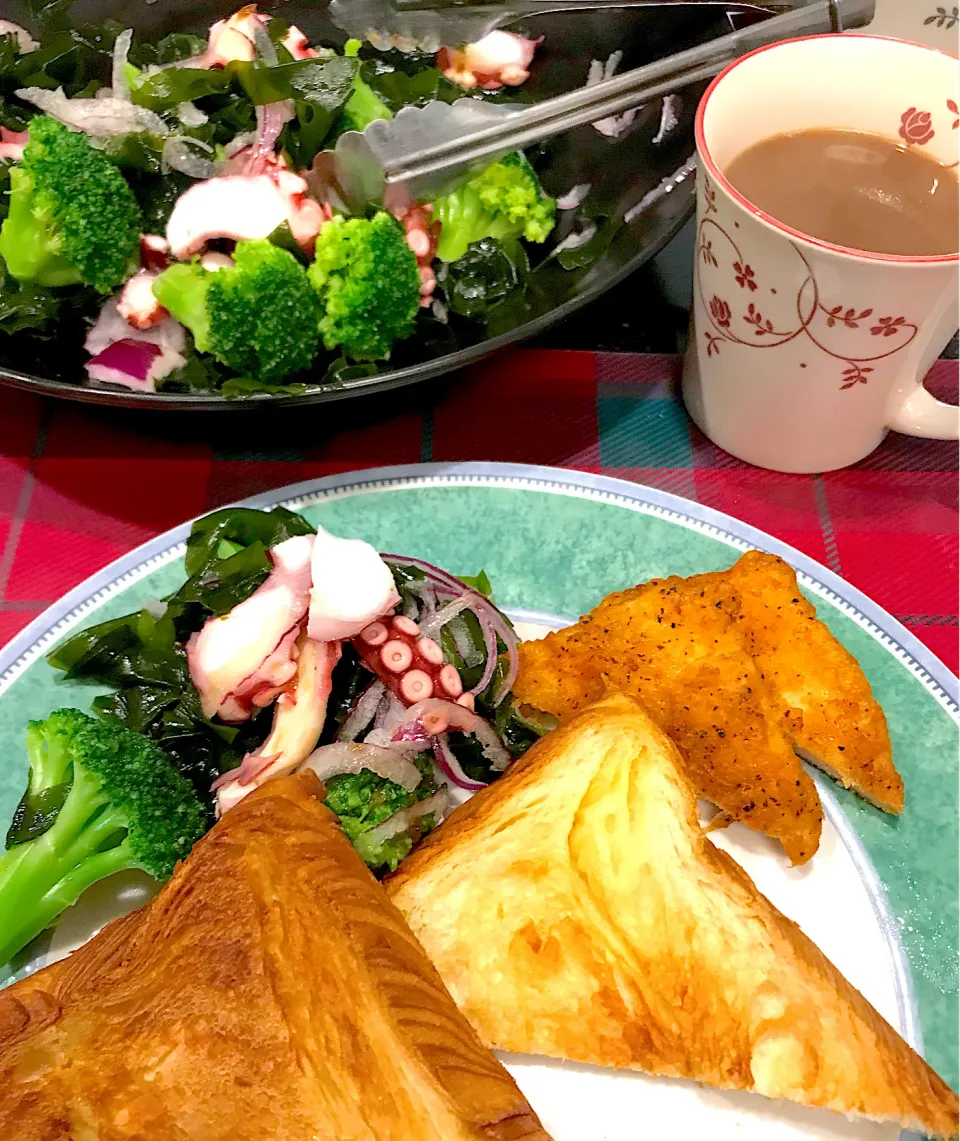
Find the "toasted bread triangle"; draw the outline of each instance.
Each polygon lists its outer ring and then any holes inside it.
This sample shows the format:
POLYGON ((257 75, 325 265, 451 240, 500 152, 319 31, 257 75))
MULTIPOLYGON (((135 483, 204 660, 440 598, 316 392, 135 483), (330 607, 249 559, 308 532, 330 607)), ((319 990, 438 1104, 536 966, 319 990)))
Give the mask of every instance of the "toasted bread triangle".
POLYGON ((453 813, 386 881, 388 892, 429 954, 454 998, 487 1044, 502 1049, 697 1080, 720 1088, 750 1091, 947 1136, 957 1132, 957 1097, 795 925, 766 900, 739 866, 705 837, 698 821, 696 797, 676 748, 634 699, 615 694, 595 704, 543 739, 499 780, 453 813))
POLYGON ((74 955, 0 992, 0 1137, 25 1141, 482 1141, 550 1141, 512 1079, 482 1045, 447 995, 435 970, 322 802, 323 786, 307 772, 264 785, 231 810, 198 845, 153 902, 109 926, 74 955))

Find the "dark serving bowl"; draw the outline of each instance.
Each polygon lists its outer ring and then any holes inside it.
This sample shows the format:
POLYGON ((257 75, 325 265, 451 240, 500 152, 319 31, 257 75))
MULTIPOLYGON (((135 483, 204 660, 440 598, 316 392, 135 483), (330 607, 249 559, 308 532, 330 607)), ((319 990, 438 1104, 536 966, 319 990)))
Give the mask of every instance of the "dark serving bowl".
MULTIPOLYGON (((230 399, 214 394, 140 393, 86 382, 81 344, 36 340, 22 336, 0 336, 0 382, 33 391, 89 403, 168 410, 216 410, 313 404, 398 387, 460 368, 499 348, 532 335, 561 320, 614 285, 659 251, 694 211, 693 126, 696 105, 705 85, 700 83, 675 96, 676 125, 660 139, 661 101, 643 107, 628 130, 614 141, 585 126, 543 144, 536 162, 545 190, 558 197, 578 184, 591 183, 592 189, 580 209, 558 212, 559 224, 544 250, 548 251, 572 231, 595 224, 598 236, 578 256, 566 254, 566 267, 554 256, 539 262, 528 289, 507 299, 485 324, 454 318, 449 324, 427 319, 424 329, 398 345, 376 375, 326 382, 308 383, 303 393, 230 399)), ((759 5, 696 0, 692 2, 580 5, 574 0, 558 0, 557 9, 524 16, 516 25, 526 34, 545 37, 524 90, 531 99, 544 99, 584 84, 591 59, 605 61, 614 51, 622 51, 621 71, 716 37, 770 13, 759 5)), ((238 8, 240 0, 78 0, 72 10, 79 24, 111 18, 143 36, 159 37, 173 30, 192 30, 204 35, 210 23, 238 8)), ((326 4, 300 0, 283 0, 260 7, 302 27, 312 40, 340 44, 346 35, 328 20, 326 4)), ((15 0, 8 16, 31 23, 15 0)))

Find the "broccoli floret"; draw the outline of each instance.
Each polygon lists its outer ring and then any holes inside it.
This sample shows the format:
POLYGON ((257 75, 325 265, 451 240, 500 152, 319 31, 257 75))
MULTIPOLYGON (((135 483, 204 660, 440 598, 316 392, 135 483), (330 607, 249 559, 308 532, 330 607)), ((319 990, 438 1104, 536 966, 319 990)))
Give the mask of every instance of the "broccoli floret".
MULTIPOLYGON (((393 118, 393 112, 361 76, 358 67, 353 80, 351 93, 344 105, 338 125, 338 133, 352 130, 361 132, 371 123, 378 120, 389 120, 393 118)), ((344 57, 355 57, 362 45, 359 40, 348 40, 344 46, 344 57)))
POLYGON ((522 237, 531 242, 542 243, 553 229, 557 201, 544 194, 533 168, 521 153, 511 154, 492 164, 448 195, 434 200, 433 219, 442 223, 437 255, 443 261, 455 261, 465 254, 469 245, 484 238, 522 237))
POLYGON ((393 113, 387 105, 361 77, 358 72, 354 79, 351 93, 343 107, 339 125, 339 132, 352 130, 361 132, 374 121, 393 119, 393 113))
POLYGON ((354 835, 351 830, 349 818, 342 821, 346 833, 358 854, 371 870, 382 875, 389 871, 395 871, 400 863, 409 853, 415 844, 434 827, 436 817, 434 813, 427 813, 415 821, 408 829, 379 842, 371 841, 369 831, 361 831, 354 835))
POLYGON ((99 720, 72 709, 62 709, 43 720, 28 723, 27 747, 30 764, 29 782, 7 837, 7 850, 0 860, 0 963, 6 963, 94 883, 118 871, 138 868, 159 879, 167 879, 207 827, 207 813, 196 792, 155 743, 112 720, 99 720))
POLYGON ((306 271, 292 254, 264 239, 238 242, 233 253, 234 266, 208 272, 197 263, 172 265, 154 282, 153 290, 160 303, 191 331, 198 351, 210 351, 220 362, 239 373, 270 383, 309 367, 316 355, 319 340, 320 302, 307 277, 306 271))
POLYGON ((213 272, 203 269, 198 262, 173 264, 167 267, 153 283, 153 292, 162 306, 191 331, 196 349, 203 353, 210 352, 210 315, 207 303, 213 272))
POLYGON ((411 791, 366 769, 354 774, 342 774, 329 778, 326 783, 327 793, 325 804, 339 817, 342 828, 365 863, 374 870, 386 869, 394 870, 415 844, 435 823, 435 814, 429 813, 419 818, 407 829, 379 842, 370 839, 370 832, 396 812, 437 792, 431 761, 424 753, 413 759, 422 774, 419 784, 411 791))
POLYGON ((315 259, 309 268, 309 278, 319 295, 323 311, 319 326, 325 347, 330 350, 341 347, 348 356, 358 360, 386 359, 394 342, 412 333, 420 301, 420 276, 415 256, 407 244, 402 228, 392 216, 380 211, 372 219, 336 217, 322 228, 316 243, 315 259))
POLYGON ((23 158, 11 171, 9 213, 0 230, 0 253, 13 277, 52 288, 83 283, 107 294, 136 270, 143 219, 135 198, 119 169, 92 146, 84 134, 72 131, 52 118, 38 115, 29 123, 29 138, 23 158))

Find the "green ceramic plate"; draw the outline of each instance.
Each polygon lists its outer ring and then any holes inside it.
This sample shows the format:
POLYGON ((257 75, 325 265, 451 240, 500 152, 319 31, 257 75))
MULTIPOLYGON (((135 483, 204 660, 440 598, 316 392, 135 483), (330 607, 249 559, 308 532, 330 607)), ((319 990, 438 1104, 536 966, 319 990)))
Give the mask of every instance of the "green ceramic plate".
MULTIPOLYGON (((822 848, 807 867, 790 870, 765 838, 734 826, 719 838, 781 909, 793 917, 931 1064, 956 1087, 958 1062, 958 680, 896 621, 831 572, 761 532, 681 498, 605 477, 519 465, 467 464, 393 468, 338 476, 286 488, 248 501, 260 507, 282 502, 338 534, 363 538, 386 550, 415 554, 460 574, 488 571, 499 603, 519 621, 557 627, 590 608, 606 593, 657 575, 693 573, 726 567, 748 546, 771 550, 792 562, 825 623, 859 659, 888 718, 896 762, 906 783, 906 811, 892 819, 818 776, 827 816, 822 848)), ((639 1114, 645 1136, 668 1135, 647 1128, 657 1122, 683 1138, 709 1130, 712 1138, 891 1138, 898 1132, 819 1113, 786 1108, 748 1096, 722 1095, 687 1084, 523 1059, 507 1060, 556 1141, 636 1138, 639 1114)), ((66 703, 86 707, 97 690, 61 682, 43 655, 70 631, 124 613, 173 589, 182 579, 183 526, 139 548, 100 572, 41 615, 0 653, 0 741, 6 761, 0 773, 0 818, 8 819, 23 789, 26 766, 22 744, 25 722, 66 703)))

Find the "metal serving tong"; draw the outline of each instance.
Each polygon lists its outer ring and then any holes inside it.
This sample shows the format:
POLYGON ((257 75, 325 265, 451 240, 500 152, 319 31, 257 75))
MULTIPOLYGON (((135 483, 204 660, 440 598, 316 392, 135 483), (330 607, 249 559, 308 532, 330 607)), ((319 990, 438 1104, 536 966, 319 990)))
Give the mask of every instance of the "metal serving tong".
MULTIPOLYGON (((501 0, 466 3, 462 0, 332 0, 328 12, 332 21, 349 35, 367 40, 379 49, 394 48, 404 52, 436 52, 440 47, 475 42, 494 30, 522 19, 560 12, 566 14, 660 6, 664 4, 689 4, 690 0, 501 0)), ((745 13, 753 11, 760 16, 787 11, 803 6, 808 0, 748 0, 735 6, 745 13)), ((699 5, 726 8, 730 6, 723 0, 695 0, 699 5)))
POLYGON ((864 26, 874 17, 874 0, 819 0, 614 77, 530 106, 518 107, 465 98, 450 104, 432 102, 423 107, 406 106, 391 120, 377 120, 363 132, 347 132, 339 138, 334 154, 334 172, 345 201, 354 209, 373 202, 397 211, 448 192, 478 169, 501 156, 576 127, 613 116, 714 76, 733 60, 757 48, 785 39, 864 26))

